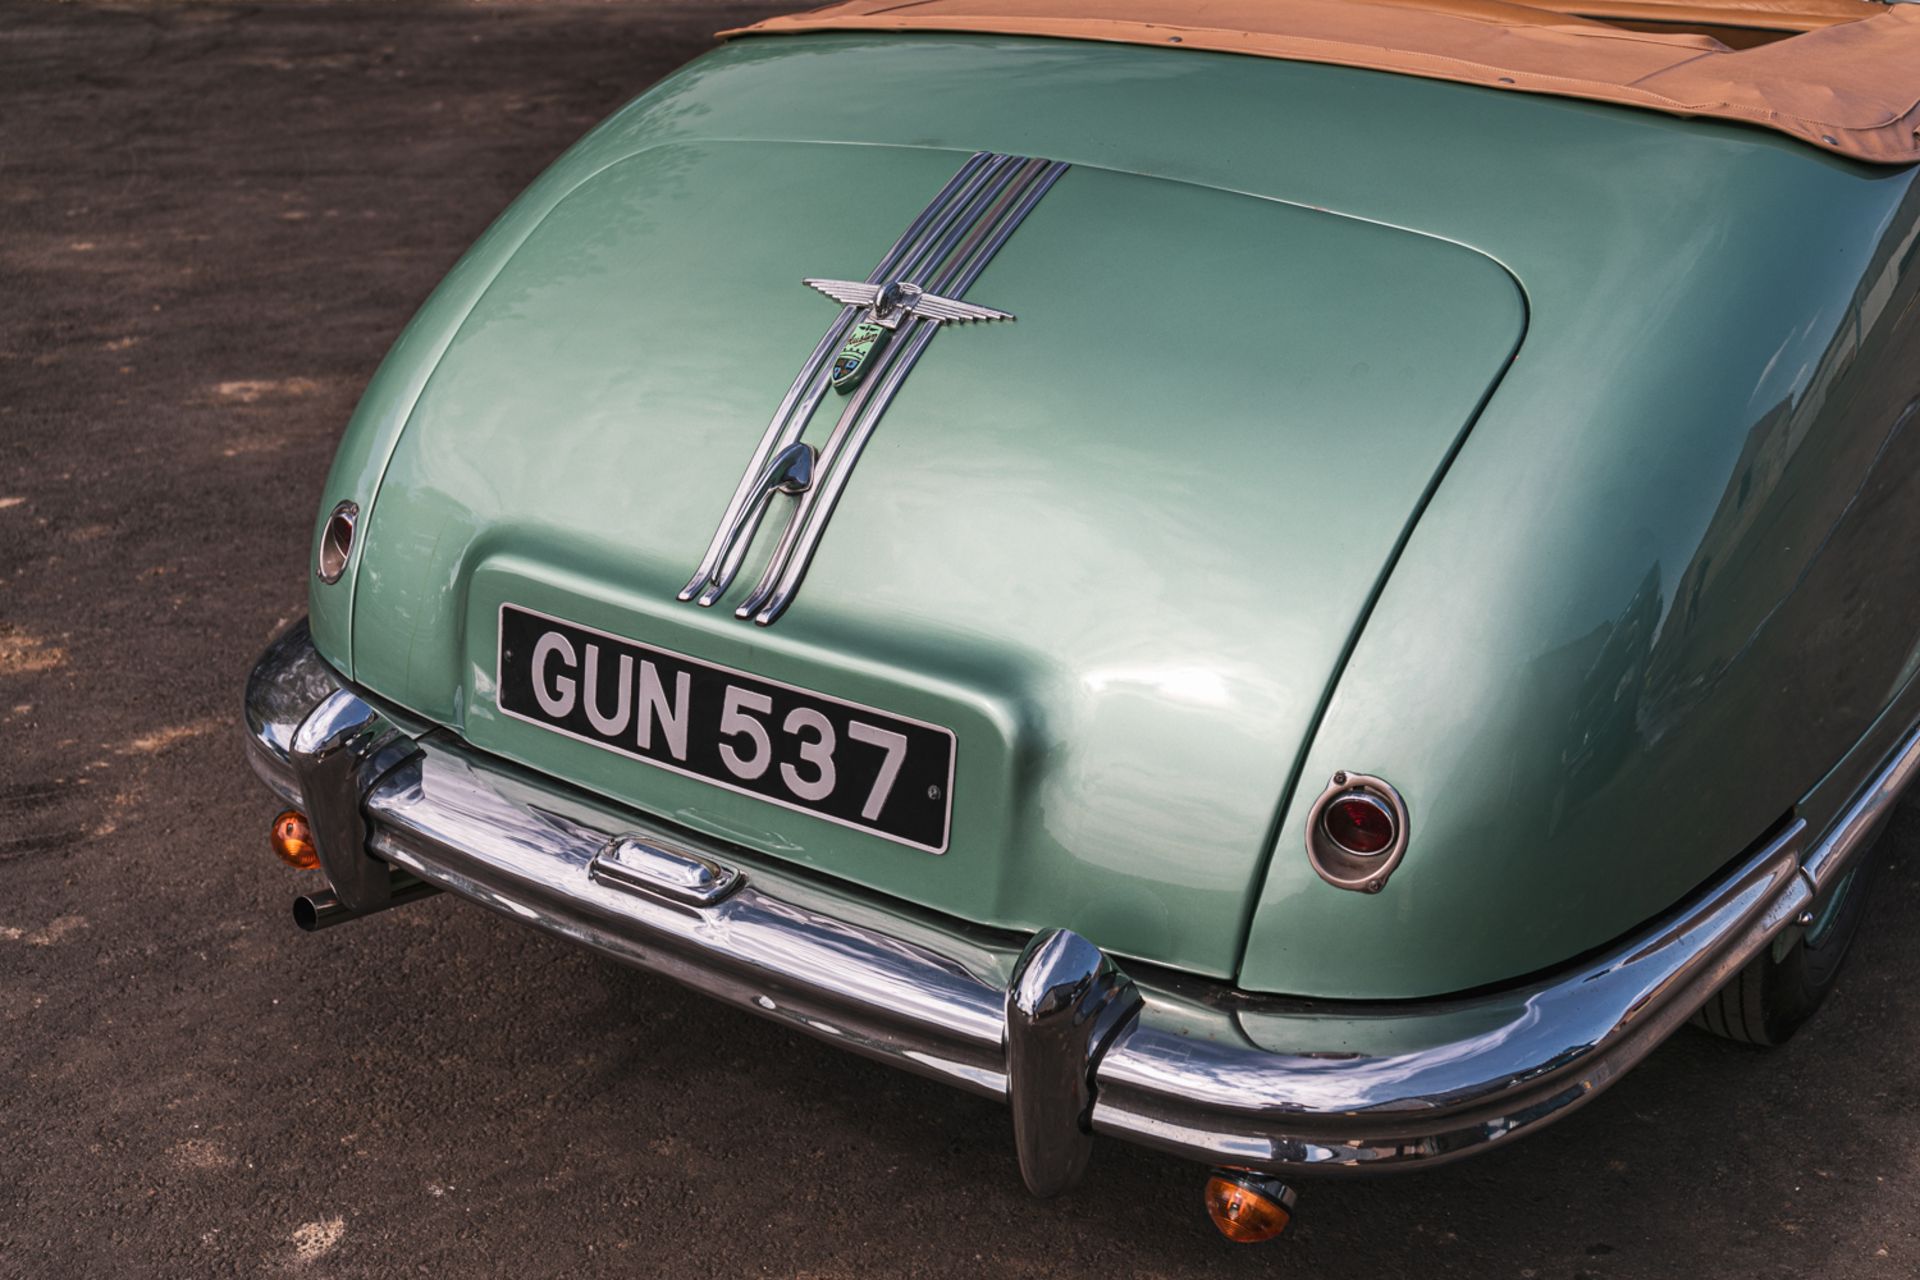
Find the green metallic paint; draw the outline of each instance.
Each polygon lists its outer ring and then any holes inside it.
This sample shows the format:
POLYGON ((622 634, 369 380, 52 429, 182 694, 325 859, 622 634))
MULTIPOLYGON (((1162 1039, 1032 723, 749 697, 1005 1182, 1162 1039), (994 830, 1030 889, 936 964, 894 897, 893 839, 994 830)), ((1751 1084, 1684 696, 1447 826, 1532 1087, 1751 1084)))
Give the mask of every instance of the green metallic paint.
POLYGON ((852 842, 823 853, 804 821, 670 778, 636 803, 958 915, 1006 926, 1071 925, 1116 951, 1304 996, 1409 998, 1502 981, 1608 941, 1672 904, 1811 790, 1875 722, 1917 663, 1913 398, 1915 173, 1854 166, 1756 130, 1352 70, 1182 51, 986 37, 808 36, 742 40, 694 64, 594 131, 509 211, 421 312, 357 414, 322 504, 373 497, 349 653, 340 599, 315 586, 315 637, 359 679, 491 747, 620 796, 635 785, 567 743, 489 713, 490 606, 503 597, 956 727, 962 747, 955 852, 938 859, 852 842), (860 273, 967 150, 1042 155, 1077 166, 982 281, 1022 322, 939 337, 870 447, 795 610, 768 632, 672 604, 770 408, 823 323, 797 277, 860 273), (1405 863, 1377 897, 1332 890, 1306 864, 1300 815, 1336 767, 1383 774, 1407 797, 1414 835, 1405 863), (1458 242, 1500 261, 1524 284, 1530 318, 1524 350, 1451 456, 1516 310, 1502 319, 1485 260, 1387 227, 1458 242), (727 358, 644 344, 667 314, 689 308, 729 334, 727 358), (1158 380, 1131 376, 1172 350, 1211 362, 1158 380), (1339 445, 1384 417, 1362 467, 1339 467, 1339 445), (702 186, 744 154, 734 199, 702 186), (543 432, 534 391, 560 395, 543 432))
POLYGON ((801 274, 862 275, 964 157, 926 149, 721 143, 663 145, 606 169, 556 207, 496 278, 451 344, 394 454, 369 531, 356 612, 356 674, 372 689, 459 729, 470 741, 683 823, 974 920, 1028 930, 1063 922, 1118 953, 1226 976, 1237 961, 1236 921, 1251 907, 1277 793, 1397 531, 1519 340, 1524 308, 1498 265, 1452 245, 1281 204, 1085 168, 1068 173, 1000 253, 976 290, 1032 320, 941 331, 882 423, 840 504, 796 608, 766 631, 731 616, 752 575, 712 612, 674 600, 794 369, 818 340, 826 318, 801 274), (493 710, 494 613, 506 601, 954 729, 959 740, 952 849, 938 859, 565 740, 493 710), (1137 277, 1113 263, 1151 264, 1155 305, 1139 306, 1137 277), (1355 507, 1340 486, 1365 467, 1369 504, 1355 507), (1240 253, 1259 259, 1285 286, 1237 265, 1240 253), (1291 550, 1325 537, 1339 547, 1307 558, 1291 550))
MULTIPOLYGON (((515 200, 459 260, 400 334, 363 393, 332 461, 324 492, 327 496, 314 522, 311 563, 315 563, 327 515, 340 500, 356 501, 367 521, 391 453, 438 361, 471 308, 526 235, 539 224, 549 210, 601 162, 601 134, 621 118, 617 116, 592 131, 515 200)), ((310 630, 319 651, 345 673, 353 670, 351 625, 353 593, 365 541, 362 537, 352 550, 344 576, 333 584, 322 584, 314 573, 309 576, 310 630)))

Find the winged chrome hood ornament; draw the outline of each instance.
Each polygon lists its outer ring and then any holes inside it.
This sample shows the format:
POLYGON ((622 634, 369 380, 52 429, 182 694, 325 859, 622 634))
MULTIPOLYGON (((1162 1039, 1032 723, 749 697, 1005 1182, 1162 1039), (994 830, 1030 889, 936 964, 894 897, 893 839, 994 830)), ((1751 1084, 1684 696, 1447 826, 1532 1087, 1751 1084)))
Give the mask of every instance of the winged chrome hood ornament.
POLYGON ((967 323, 1016 319, 1010 313, 932 294, 909 282, 896 282, 885 284, 809 277, 802 282, 846 306, 867 307, 867 313, 850 331, 831 368, 831 385, 840 392, 850 391, 860 380, 893 331, 910 315, 932 323, 967 323))
POLYGON ((1024 220, 1070 166, 1064 162, 980 151, 966 161, 862 281, 808 278, 803 283, 842 304, 773 414, 697 569, 677 599, 710 608, 724 596, 744 566, 762 521, 775 511, 782 530, 756 586, 734 609, 735 616, 765 627, 778 619, 795 598, 858 459, 901 386, 936 334, 948 324, 1015 319, 1007 312, 960 301, 1024 220), (830 388, 848 392, 825 439, 817 444, 802 439, 830 388))

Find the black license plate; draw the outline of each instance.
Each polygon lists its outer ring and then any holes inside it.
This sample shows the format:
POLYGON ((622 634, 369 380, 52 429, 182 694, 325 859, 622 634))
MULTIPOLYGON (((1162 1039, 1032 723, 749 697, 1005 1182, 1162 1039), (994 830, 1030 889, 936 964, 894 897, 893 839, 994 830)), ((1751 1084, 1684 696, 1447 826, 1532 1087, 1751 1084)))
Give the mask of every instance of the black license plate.
POLYGON ((503 713, 650 764, 934 853, 944 853, 948 845, 955 738, 950 730, 708 663, 511 605, 500 606, 497 705, 503 713))

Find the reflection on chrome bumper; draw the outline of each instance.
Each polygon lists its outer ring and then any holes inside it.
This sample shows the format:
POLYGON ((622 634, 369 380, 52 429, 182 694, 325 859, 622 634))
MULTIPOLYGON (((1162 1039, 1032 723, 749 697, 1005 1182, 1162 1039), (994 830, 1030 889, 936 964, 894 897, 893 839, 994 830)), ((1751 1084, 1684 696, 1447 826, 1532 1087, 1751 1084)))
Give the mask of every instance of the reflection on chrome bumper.
POLYGON ((1844 867, 1920 760, 1920 738, 1912 737, 1817 846, 1797 819, 1691 904, 1602 956, 1510 990, 1395 1006, 1257 997, 1193 979, 1132 980, 1087 941, 1063 930, 1012 940, 931 922, 738 854, 475 751, 444 732, 402 722, 366 702, 318 658, 302 622, 266 651, 248 684, 245 734, 252 764, 276 794, 308 811, 330 880, 376 894, 388 864, 496 910, 874 1058, 1011 1103, 1022 1171, 1037 1192, 1063 1190, 1083 1168, 1091 1130, 1201 1161, 1277 1173, 1410 1166, 1454 1159, 1548 1122, 1591 1098, 1677 1027, 1724 981, 1788 927, 1844 867), (625 838, 638 843, 619 855, 631 875, 605 875, 605 857, 625 838), (649 892, 646 875, 678 883, 649 892))

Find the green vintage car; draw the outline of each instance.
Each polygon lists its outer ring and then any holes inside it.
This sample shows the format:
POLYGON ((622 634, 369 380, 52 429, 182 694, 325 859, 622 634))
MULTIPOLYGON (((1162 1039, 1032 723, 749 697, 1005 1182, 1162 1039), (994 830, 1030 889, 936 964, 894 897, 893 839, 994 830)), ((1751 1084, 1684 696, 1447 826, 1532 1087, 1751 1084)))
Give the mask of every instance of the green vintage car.
POLYGON ((1853 0, 1277 1, 858 1, 741 32, 593 129, 504 213, 425 303, 374 378, 340 445, 317 521, 309 614, 261 657, 246 694, 250 760, 284 801, 274 847, 327 878, 294 912, 317 929, 445 890, 868 1056, 1010 1103, 1019 1168, 1037 1194, 1071 1187, 1100 1132, 1201 1162, 1221 1229, 1251 1240, 1285 1225, 1293 1177, 1432 1165, 1500 1145, 1585 1103, 1690 1017, 1739 1040, 1777 1043, 1814 1011, 1862 915, 1877 828, 1920 759, 1920 8, 1853 0))

